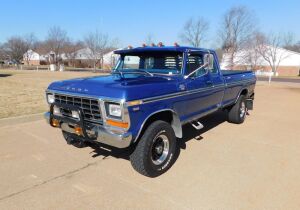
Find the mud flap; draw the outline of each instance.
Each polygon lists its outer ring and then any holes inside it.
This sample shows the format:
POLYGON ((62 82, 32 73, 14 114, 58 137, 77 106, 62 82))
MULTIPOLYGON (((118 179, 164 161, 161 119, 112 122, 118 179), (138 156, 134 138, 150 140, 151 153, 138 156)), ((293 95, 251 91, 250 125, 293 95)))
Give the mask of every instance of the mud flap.
POLYGON ((253 110, 253 99, 249 98, 250 99, 246 99, 246 104, 247 110, 253 110))

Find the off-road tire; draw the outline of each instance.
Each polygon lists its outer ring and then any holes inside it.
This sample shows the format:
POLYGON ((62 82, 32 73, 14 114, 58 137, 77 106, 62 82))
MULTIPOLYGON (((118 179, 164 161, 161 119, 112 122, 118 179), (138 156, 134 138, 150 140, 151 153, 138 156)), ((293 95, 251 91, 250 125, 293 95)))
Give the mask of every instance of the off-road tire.
POLYGON ((236 124, 240 124, 244 122, 245 118, 246 118, 247 110, 246 104, 245 97, 244 95, 241 95, 238 99, 235 105, 232 106, 231 109, 228 110, 228 122, 236 124), (242 107, 244 108, 244 112, 242 112, 242 107))
POLYGON ((133 167, 136 171, 143 175, 150 177, 156 177, 166 172, 172 165, 175 161, 176 143, 176 137, 173 129, 170 124, 164 121, 158 120, 149 125, 140 139, 134 151, 130 156, 130 160, 133 167), (157 140, 160 136, 164 136, 165 140, 167 136, 168 146, 168 151, 165 156, 165 158, 160 164, 156 163, 155 165, 153 158, 153 151, 156 151, 154 147, 157 140))

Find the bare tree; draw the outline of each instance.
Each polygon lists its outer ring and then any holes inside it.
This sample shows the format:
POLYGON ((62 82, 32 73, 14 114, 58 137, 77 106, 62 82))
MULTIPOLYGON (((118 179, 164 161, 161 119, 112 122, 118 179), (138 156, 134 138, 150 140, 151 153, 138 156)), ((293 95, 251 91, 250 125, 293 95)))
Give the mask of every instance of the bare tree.
POLYGON ((239 50, 243 49, 251 38, 254 32, 256 27, 255 27, 253 14, 249 10, 249 9, 243 6, 235 7, 230 9, 226 12, 222 18, 221 26, 219 32, 219 37, 222 43, 222 48, 227 55, 229 55, 229 61, 231 69, 234 65, 235 55, 239 50))
POLYGON ((180 37, 182 41, 191 45, 195 47, 200 47, 202 43, 205 39, 205 37, 209 28, 209 22, 204 19, 205 18, 200 17, 196 19, 194 18, 190 18, 185 24, 183 28, 183 32, 180 35, 180 37))
POLYGON ((287 49, 288 50, 298 52, 300 53, 300 41, 298 42, 295 41, 295 34, 291 32, 287 32, 289 33, 284 34, 283 39, 283 48, 287 49))
POLYGON ((223 50, 220 48, 216 48, 218 49, 215 49, 218 59, 218 60, 221 64, 222 61, 223 55, 223 50))
POLYGON ((0 43, 0 61, 3 61, 7 58, 6 55, 4 48, 4 45, 0 43))
POLYGON ((299 42, 289 45, 285 45, 284 48, 288 50, 300 53, 300 40, 299 42))
POLYGON ((271 34, 268 36, 261 36, 259 40, 258 49, 258 51, 263 58, 269 65, 273 73, 276 74, 279 66, 281 62, 289 56, 289 54, 284 50, 281 47, 285 38, 282 35, 278 34, 271 34))
POLYGON ((246 69, 250 68, 252 70, 257 70, 261 68, 264 60, 263 60, 259 51, 260 41, 264 36, 263 34, 259 32, 255 32, 245 45, 242 50, 239 51, 239 58, 235 60, 237 60, 241 63, 245 64, 246 69))
POLYGON ((76 60, 78 50, 82 49, 84 47, 84 43, 80 41, 75 42, 75 43, 70 41, 66 43, 64 47, 64 54, 66 58, 73 67, 75 67, 75 58, 76 60))
POLYGON ((288 32, 282 35, 282 37, 283 40, 282 41, 283 47, 287 47, 291 46, 295 44, 295 34, 292 32, 288 32))
POLYGON ((22 62, 23 56, 28 50, 28 45, 25 40, 22 37, 16 36, 8 39, 6 43, 4 45, 4 50, 7 55, 8 55, 9 59, 14 61, 18 65, 22 62))
POLYGON ((27 51, 24 53, 23 58, 27 65, 29 65, 29 63, 33 56, 33 50, 36 48, 37 44, 37 40, 36 36, 32 33, 29 34, 24 37, 24 40, 27 46, 27 51))
POLYGON ((106 49, 110 47, 109 44, 110 46, 108 35, 102 33, 97 31, 93 32, 92 32, 87 35, 84 40, 85 45, 90 52, 87 53, 87 55, 93 62, 93 66, 95 70, 98 63, 102 68, 103 64, 103 56, 106 51, 106 49))
POLYGON ((63 50, 66 45, 67 42, 68 44, 69 39, 67 35, 67 32, 59 27, 55 26, 49 29, 47 38, 45 42, 45 47, 47 48, 48 52, 52 51, 54 52, 53 61, 51 62, 58 64, 61 58, 61 54, 63 53, 63 50))

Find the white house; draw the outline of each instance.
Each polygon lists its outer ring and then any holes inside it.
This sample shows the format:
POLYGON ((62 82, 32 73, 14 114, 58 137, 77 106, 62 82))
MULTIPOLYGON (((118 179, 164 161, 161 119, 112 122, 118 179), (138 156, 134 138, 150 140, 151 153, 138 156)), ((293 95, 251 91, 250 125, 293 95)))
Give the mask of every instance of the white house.
MULTIPOLYGON (((231 68, 231 54, 226 52, 223 56, 221 64, 221 68, 225 70, 230 68, 237 69, 250 69, 254 66, 256 66, 256 69, 254 69, 258 74, 262 74, 269 73, 271 70, 270 64, 254 49, 247 50, 242 50, 234 54, 233 62, 234 66, 231 68)), ((271 64, 277 64, 280 60, 277 71, 277 75, 286 76, 298 76, 300 72, 300 53, 287 50, 283 48, 278 48, 276 49, 272 46, 264 46, 264 49, 268 50, 268 52, 275 52, 277 53, 272 53, 276 59, 270 59, 270 60, 277 60, 271 64)))
POLYGON ((119 57, 118 55, 114 54, 114 51, 109 51, 103 55, 103 59, 102 61, 101 55, 93 55, 92 51, 88 48, 83 48, 76 51, 69 56, 62 54, 62 59, 66 61, 68 60, 73 63, 69 65, 71 65, 79 67, 93 67, 94 63, 93 64, 94 60, 98 60, 96 66, 104 68, 109 68, 113 67, 116 63, 119 57))
POLYGON ((111 51, 103 55, 103 63, 105 66, 109 66, 111 67, 115 66, 119 58, 119 55, 118 54, 114 54, 114 51, 111 51))
POLYGON ((27 51, 23 56, 23 60, 26 65, 41 65, 43 61, 44 62, 47 62, 48 59, 47 55, 34 51, 30 49, 30 50, 27 51))
MULTIPOLYGON (((63 52, 60 56, 60 57, 66 65, 72 66, 75 67, 93 67, 95 58, 97 61, 97 67, 108 68, 109 68, 113 67, 116 63, 120 55, 114 54, 114 51, 109 51, 103 55, 103 59, 101 62, 101 56, 99 55, 94 57, 93 53, 92 52, 89 48, 83 48, 71 53, 67 54, 63 52)), ((23 56, 23 60, 26 65, 38 65, 49 64, 50 59, 54 56, 55 56, 55 52, 42 52, 42 50, 28 50, 23 56)))

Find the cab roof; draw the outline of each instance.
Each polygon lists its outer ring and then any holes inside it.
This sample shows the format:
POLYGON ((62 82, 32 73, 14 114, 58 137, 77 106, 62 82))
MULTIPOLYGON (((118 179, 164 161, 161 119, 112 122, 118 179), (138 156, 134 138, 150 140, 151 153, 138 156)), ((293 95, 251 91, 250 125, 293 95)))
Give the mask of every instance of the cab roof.
POLYGON ((208 52, 206 51, 214 52, 214 50, 209 49, 192 47, 180 46, 160 46, 162 47, 157 46, 151 47, 153 46, 148 46, 144 47, 128 48, 113 51, 116 54, 129 54, 134 53, 153 52, 182 52, 195 51, 199 51, 208 52))

